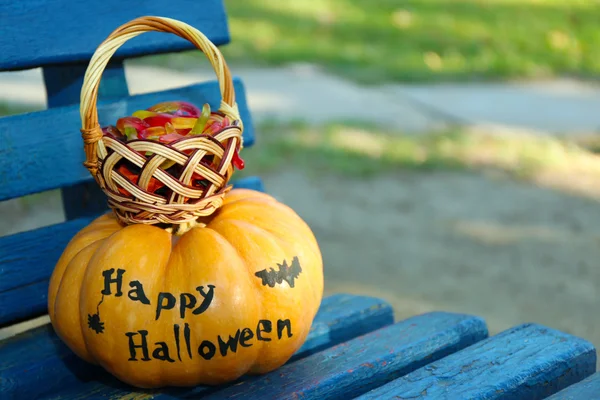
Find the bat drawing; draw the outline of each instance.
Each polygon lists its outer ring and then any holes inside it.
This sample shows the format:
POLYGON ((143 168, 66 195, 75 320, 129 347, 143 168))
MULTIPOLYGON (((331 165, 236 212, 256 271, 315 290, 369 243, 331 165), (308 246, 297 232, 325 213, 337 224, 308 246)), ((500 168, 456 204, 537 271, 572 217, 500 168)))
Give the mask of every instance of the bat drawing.
POLYGON ((275 270, 274 268, 264 269, 255 273, 256 276, 262 279, 262 285, 266 286, 275 287, 276 284, 280 284, 284 281, 286 281, 292 289, 295 285, 295 281, 302 271, 298 258, 295 256, 292 261, 290 266, 287 265, 287 261, 285 259, 282 264, 277 264, 280 270, 275 270))

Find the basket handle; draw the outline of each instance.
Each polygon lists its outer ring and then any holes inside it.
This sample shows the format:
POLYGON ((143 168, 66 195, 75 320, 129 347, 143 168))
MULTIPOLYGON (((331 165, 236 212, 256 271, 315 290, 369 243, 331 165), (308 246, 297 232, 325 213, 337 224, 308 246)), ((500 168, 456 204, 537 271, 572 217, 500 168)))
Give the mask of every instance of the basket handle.
POLYGON ((134 19, 121 26, 111 33, 98 47, 92 57, 85 74, 80 99, 80 112, 82 123, 81 129, 86 157, 84 164, 94 177, 97 178, 98 166, 98 152, 105 153, 105 149, 102 141, 103 134, 98 121, 97 98, 99 85, 102 74, 112 55, 128 40, 146 32, 155 31, 175 34, 191 42, 207 56, 217 76, 222 99, 219 111, 230 117, 231 121, 238 121, 241 128, 242 124, 236 102, 231 73, 220 51, 207 37, 194 27, 180 21, 164 17, 147 16, 134 19))

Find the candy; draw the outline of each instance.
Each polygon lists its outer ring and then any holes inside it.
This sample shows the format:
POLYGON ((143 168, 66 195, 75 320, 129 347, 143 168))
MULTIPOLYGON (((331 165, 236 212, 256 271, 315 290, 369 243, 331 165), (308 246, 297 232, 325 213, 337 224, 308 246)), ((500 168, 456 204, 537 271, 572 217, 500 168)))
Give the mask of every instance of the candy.
POLYGON ((120 132, 127 137, 127 140, 133 140, 138 138, 138 133, 151 126, 139 118, 135 117, 122 117, 117 122, 117 127, 120 132))
POLYGON ((151 126, 146 123, 146 122, 139 118, 135 117, 121 117, 117 122, 117 128, 122 132, 123 132, 125 127, 129 126, 134 128, 139 131, 151 126))
POLYGON ((168 121, 165 125, 165 129, 167 134, 170 134, 177 133, 174 126, 169 122, 168 121))
POLYGON ((221 117, 217 115, 217 117, 213 119, 208 121, 207 127, 204 130, 204 134, 213 135, 214 135, 223 129, 227 127, 230 123, 228 117, 221 117))
POLYGON ((134 117, 138 117, 136 118, 144 119, 153 116, 158 115, 158 113, 145 110, 138 110, 131 115, 134 117))
POLYGON ((210 105, 208 104, 204 104, 202 109, 202 113, 201 115, 197 120, 192 129, 190 133, 192 135, 199 135, 203 133, 207 123, 211 115, 210 105))
POLYGON ((243 170, 245 166, 244 160, 239 156, 239 152, 238 149, 236 149, 232 158, 232 162, 235 168, 236 168, 239 170, 243 170))
POLYGON ((110 137, 114 139, 123 139, 123 136, 116 126, 110 125, 110 126, 102 128, 102 131, 104 135, 110 137))
MULTIPOLYGON (((192 104, 180 101, 158 103, 146 110, 137 110, 130 116, 120 118, 115 126, 108 126, 102 129, 104 135, 121 141, 142 140, 153 141, 167 145, 190 136, 205 135, 213 136, 230 126, 231 122, 229 118, 218 112, 211 112, 210 104, 204 104, 201 110, 192 104)), ((130 182, 137 184, 139 177, 139 168, 129 164, 125 164, 118 167, 117 171, 127 178, 130 182)), ((154 193, 158 190, 161 195, 166 195, 168 191, 165 185, 153 177, 150 181, 147 189, 149 193, 154 193)), ((178 166, 173 160, 165 160, 160 166, 160 168, 175 176, 179 175, 182 167, 178 166)), ((195 171, 192 175, 190 184, 195 187, 202 187, 208 184, 207 180, 195 171)), ((233 167, 239 170, 244 169, 245 165, 244 161, 239 154, 239 147, 234 152, 232 158, 233 167)), ((215 162, 212 156, 207 156, 200 162, 209 168, 215 162)), ((180 150, 189 156, 196 150, 193 149, 180 150)), ((153 157, 154 153, 150 151, 145 151, 146 157, 153 157)), ((126 195, 130 195, 126 190, 119 188, 120 192, 126 195)))
POLYGON ((130 126, 125 126, 124 130, 124 134, 126 137, 128 142, 129 141, 134 140, 138 138, 138 131, 134 128, 130 126))
POLYGON ((159 142, 163 143, 167 143, 167 144, 180 139, 184 138, 186 136, 181 135, 178 133, 168 133, 170 134, 166 134, 159 137, 159 142))
MULTIPOLYGON (((118 172, 125 176, 132 184, 137 184, 139 177, 139 175, 131 172, 124 164, 118 167, 118 172)), ((152 193, 159 189, 165 185, 156 179, 151 177, 147 190, 148 192, 152 193)), ((119 188, 119 191, 123 194, 128 196, 131 194, 123 188, 119 188)))
POLYGON ((192 129, 195 124, 196 124, 197 118, 178 117, 171 119, 171 122, 177 130, 185 130, 192 129))
POLYGON ((138 133, 138 138, 142 139, 155 140, 159 138, 161 136, 167 133, 164 127, 156 126, 158 127, 149 127, 138 133))
POLYGON ((172 102, 165 102, 157 104, 147 109, 149 111, 160 113, 166 113, 171 114, 176 116, 187 117, 193 117, 197 118, 202 112, 194 105, 186 102, 180 101, 174 101, 172 102))
POLYGON ((152 127, 163 126, 168 122, 170 122, 174 117, 173 115, 161 113, 162 114, 157 114, 148 117, 143 120, 145 123, 152 127))

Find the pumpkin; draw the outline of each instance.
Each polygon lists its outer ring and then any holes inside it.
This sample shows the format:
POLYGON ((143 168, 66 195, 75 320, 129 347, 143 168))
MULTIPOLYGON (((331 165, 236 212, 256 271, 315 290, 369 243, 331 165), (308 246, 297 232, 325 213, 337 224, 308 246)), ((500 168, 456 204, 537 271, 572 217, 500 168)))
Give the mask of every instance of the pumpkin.
POLYGON ((311 229, 293 210, 266 194, 246 189, 234 189, 225 195, 222 207, 196 227, 179 236, 157 226, 140 224, 122 226, 111 212, 98 218, 74 236, 59 259, 50 281, 48 305, 50 318, 56 333, 78 356, 91 363, 98 364, 124 382, 142 388, 220 384, 234 380, 245 374, 262 374, 273 370, 284 364, 301 346, 305 340, 322 298, 323 280, 321 253, 311 229))

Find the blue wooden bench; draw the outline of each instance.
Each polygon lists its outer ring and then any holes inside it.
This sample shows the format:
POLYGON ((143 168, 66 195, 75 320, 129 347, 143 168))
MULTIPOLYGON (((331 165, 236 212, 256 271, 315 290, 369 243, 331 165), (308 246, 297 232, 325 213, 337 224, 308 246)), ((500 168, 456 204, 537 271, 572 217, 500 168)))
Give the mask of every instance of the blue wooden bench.
MULTIPOLYGON (((523 324, 489 338, 485 321, 474 316, 440 312, 430 313, 395 322, 390 305, 379 299, 359 296, 335 295, 324 299, 305 344, 285 366, 267 375, 243 379, 226 386, 142 391, 126 386, 98 368, 79 360, 57 337, 48 324, 0 341, 0 399, 160 398, 259 399, 387 399, 600 399, 600 375, 596 373, 596 351, 588 341, 536 324, 523 324)), ((3 23, 0 39, 0 70, 15 70, 42 67, 49 110, 0 118, 0 201, 52 189, 61 188, 67 222, 0 238, 0 328, 46 314, 48 280, 56 261, 70 238, 94 217, 107 210, 104 198, 82 165, 84 157, 79 129, 79 93, 87 63, 98 44, 117 26, 141 15, 161 15, 179 19, 199 28, 217 45, 225 45, 229 40, 225 8, 220 0, 188 1, 130 1, 74 2, 66 0, 44 0, 21 2, 3 2, 0 11, 3 23), (53 158, 59 147, 71 156, 53 158), (53 159, 51 174, 48 160, 53 159)), ((216 81, 160 92, 129 97, 122 59, 148 54, 164 53, 190 49, 190 43, 171 35, 150 33, 129 42, 121 49, 104 74, 100 92, 99 114, 104 125, 136 110, 161 101, 178 99, 217 107, 220 99, 216 81)), ((254 144, 254 131, 241 80, 234 80, 240 112, 245 124, 245 148, 254 144)), ((254 177, 235 182, 236 186, 263 190, 260 179, 254 177)))

